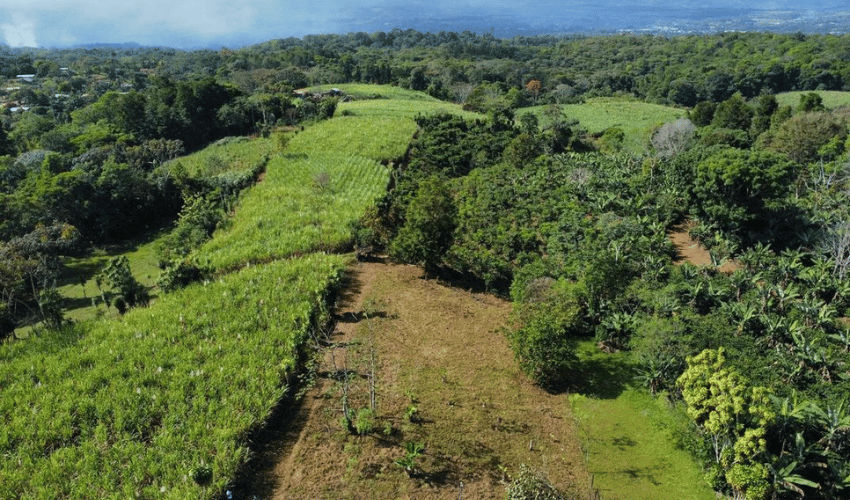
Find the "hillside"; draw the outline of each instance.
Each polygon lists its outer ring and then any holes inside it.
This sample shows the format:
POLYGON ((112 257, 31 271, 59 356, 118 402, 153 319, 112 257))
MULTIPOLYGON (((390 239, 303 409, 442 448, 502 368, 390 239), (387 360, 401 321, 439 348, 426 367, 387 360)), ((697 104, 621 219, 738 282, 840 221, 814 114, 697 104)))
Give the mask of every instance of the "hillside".
MULTIPOLYGON (((35 324, 30 336, 0 343, 0 498, 220 498, 232 496, 327 498, 507 496, 506 487, 544 490, 549 479, 569 496, 677 500, 724 496, 749 500, 838 499, 850 488, 847 392, 850 388, 850 236, 850 129, 841 94, 773 95, 771 89, 839 88, 837 75, 785 67, 794 86, 771 70, 670 80, 680 67, 631 79, 616 62, 574 81, 529 79, 509 56, 512 50, 536 53, 550 62, 596 48, 600 69, 609 51, 631 58, 652 40, 629 37, 573 40, 516 46, 463 35, 481 46, 408 47, 397 60, 386 59, 391 43, 333 63, 335 37, 269 44, 261 68, 255 51, 202 79, 151 76, 144 91, 105 91, 69 113, 4 115, 0 172, 1 335, 28 321, 35 324), (400 72, 407 88, 349 82, 309 88, 311 81, 392 81, 400 72), (275 62, 289 58, 278 74, 302 82, 294 92, 276 81, 275 62), (437 74, 423 65, 455 61, 478 54, 437 74)), ((755 45, 799 57, 820 43, 838 51, 842 38, 727 36, 657 42, 653 50, 696 45, 703 59, 741 57, 755 45)), ((651 70, 644 58, 627 66, 651 70)))
POLYGON ((336 325, 314 371, 316 378, 305 391, 299 412, 270 432, 276 438, 265 444, 253 474, 233 490, 235 497, 280 499, 353 498, 503 498, 508 481, 518 474, 520 463, 546 473, 555 484, 576 494, 577 498, 589 498, 589 481, 566 395, 551 395, 534 386, 519 371, 502 331, 510 312, 510 304, 488 295, 451 287, 433 280, 424 280, 416 267, 375 262, 351 266, 334 316, 336 325), (355 409, 369 408, 369 381, 374 367, 376 409, 369 436, 352 436, 339 424, 344 382, 337 376, 343 368, 351 371, 348 403, 355 409), (415 470, 410 476, 394 462, 404 457, 404 445, 410 441, 424 444, 423 455, 415 460, 415 470))

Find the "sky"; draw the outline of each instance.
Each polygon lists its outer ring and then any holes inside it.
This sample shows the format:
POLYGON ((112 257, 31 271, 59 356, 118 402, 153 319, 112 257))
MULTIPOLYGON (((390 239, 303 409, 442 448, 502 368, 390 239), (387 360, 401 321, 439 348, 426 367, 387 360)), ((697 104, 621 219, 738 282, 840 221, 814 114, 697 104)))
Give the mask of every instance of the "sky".
POLYGON ((308 34, 389 31, 395 28, 428 31, 492 31, 499 36, 544 32, 631 28, 653 23, 653 19, 671 19, 684 16, 712 16, 711 12, 740 15, 753 10, 819 12, 830 10, 850 11, 847 0, 719 0, 712 2, 689 0, 637 0, 629 2, 621 0, 539 0, 535 1, 481 0, 202 0, 0 0, 0 42, 13 47, 62 47, 96 43, 133 43, 181 48, 233 48, 278 38, 301 37, 308 34))

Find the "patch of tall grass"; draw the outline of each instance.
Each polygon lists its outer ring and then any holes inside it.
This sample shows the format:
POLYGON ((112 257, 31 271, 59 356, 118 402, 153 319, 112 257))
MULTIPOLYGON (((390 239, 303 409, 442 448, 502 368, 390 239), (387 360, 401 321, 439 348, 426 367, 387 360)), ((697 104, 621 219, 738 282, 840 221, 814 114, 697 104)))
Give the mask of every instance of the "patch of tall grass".
POLYGON ((350 243, 351 233, 350 223, 357 219, 385 188, 388 181, 389 171, 377 162, 359 157, 340 154, 315 154, 305 157, 276 158, 269 164, 265 180, 251 189, 244 198, 230 227, 215 233, 214 238, 198 249, 197 256, 218 269, 228 269, 251 263, 259 263, 315 251, 332 251, 342 249, 350 243))
POLYGON ((347 260, 340 256, 317 254, 248 269, 205 284, 197 284, 164 296, 149 308, 131 310, 121 320, 81 323, 23 341, 0 345, 0 416, 0 498, 64 499, 69 498, 201 498, 219 495, 249 457, 247 436, 267 419, 286 391, 285 381, 294 364, 297 349, 307 334, 329 287, 339 278, 347 260))

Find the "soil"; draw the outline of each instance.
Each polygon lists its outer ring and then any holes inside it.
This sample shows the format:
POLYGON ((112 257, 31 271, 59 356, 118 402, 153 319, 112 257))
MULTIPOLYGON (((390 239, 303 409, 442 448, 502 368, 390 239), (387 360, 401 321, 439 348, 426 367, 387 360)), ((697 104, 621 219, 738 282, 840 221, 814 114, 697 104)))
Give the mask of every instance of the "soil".
MULTIPOLYGON (((669 234, 670 239, 673 244, 678 256, 674 263, 681 264, 688 261, 698 267, 711 266, 712 264, 710 255, 707 249, 699 242, 690 237, 687 224, 681 224, 674 227, 669 234)), ((740 268, 739 264, 733 261, 725 261, 717 270, 723 273, 731 273, 740 268)))
POLYGON ((591 482, 566 394, 549 394, 531 383, 519 370, 503 330, 509 321, 510 303, 499 298, 424 279, 421 268, 378 262, 353 264, 335 310, 336 326, 319 352, 315 376, 299 401, 271 423, 247 477, 232 490, 233 498, 286 499, 504 499, 506 486, 523 463, 549 478, 553 484, 579 498, 591 498, 591 482), (371 432, 361 436, 348 432, 342 422, 343 394, 348 372, 348 405, 355 410, 369 408, 373 366, 376 409, 371 432), (425 450, 407 470, 396 462, 405 456, 405 443, 420 443, 425 450))

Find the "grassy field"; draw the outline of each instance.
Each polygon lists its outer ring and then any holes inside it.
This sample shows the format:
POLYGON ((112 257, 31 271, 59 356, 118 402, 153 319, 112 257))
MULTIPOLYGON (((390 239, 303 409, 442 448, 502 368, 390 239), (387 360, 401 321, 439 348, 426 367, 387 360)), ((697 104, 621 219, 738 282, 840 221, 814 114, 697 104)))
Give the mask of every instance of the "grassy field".
POLYGON ((712 500, 716 495, 704 481, 702 472, 685 450, 677 448, 676 430, 682 425, 663 399, 657 399, 632 385, 632 371, 623 354, 606 354, 596 348, 593 342, 582 342, 579 353, 586 385, 582 390, 571 395, 570 400, 575 417, 582 432, 590 470, 595 476, 594 484, 606 500, 712 500))
MULTIPOLYGON (((633 100, 618 98, 593 98, 581 104, 561 105, 562 113, 567 119, 579 121, 578 128, 595 135, 602 134, 607 128, 616 127, 622 129, 625 134, 624 149, 629 152, 640 153, 645 150, 645 146, 654 127, 686 116, 686 110, 633 100)), ((538 116, 541 126, 545 126, 548 120, 545 112, 549 106, 537 106, 518 110, 516 114, 517 120, 525 113, 533 113, 538 116)))
POLYGON ((332 89, 339 89, 345 94, 350 96, 356 100, 365 100, 388 99, 410 101, 423 101, 437 103, 443 102, 425 93, 390 85, 381 85, 350 83, 344 84, 333 84, 316 86, 303 89, 309 92, 326 92, 332 89))
POLYGON ((228 269, 251 263, 255 264, 314 251, 331 251, 343 249, 350 243, 351 229, 349 224, 358 218, 385 188, 388 181, 389 170, 373 160, 339 154, 315 154, 306 158, 276 158, 269 164, 265 180, 250 190, 238 210, 238 216, 227 229, 220 231, 196 252, 202 260, 208 260, 216 269, 228 269))
MULTIPOLYGON (((824 106, 828 109, 833 109, 846 106, 850 106, 850 92, 834 91, 813 91, 821 96, 824 106)), ((810 91, 796 91, 777 94, 776 97, 780 105, 787 105, 796 108, 799 104, 801 95, 810 93, 810 91)))
POLYGON ((238 218, 198 251, 198 256, 211 262, 215 268, 228 268, 251 262, 256 263, 312 251, 333 251, 345 248, 350 242, 350 225, 386 188, 390 172, 384 165, 402 158, 416 129, 413 117, 417 114, 445 110, 462 113, 459 107, 449 105, 424 94, 391 87, 354 85, 341 87, 344 91, 366 96, 382 96, 378 98, 342 103, 337 117, 317 123, 292 137, 283 153, 272 159, 267 168, 265 180, 251 189, 242 200, 238 218), (344 116, 345 109, 353 109, 354 115, 344 116))

